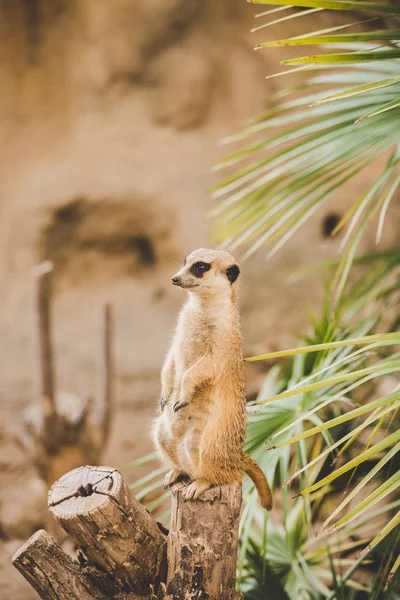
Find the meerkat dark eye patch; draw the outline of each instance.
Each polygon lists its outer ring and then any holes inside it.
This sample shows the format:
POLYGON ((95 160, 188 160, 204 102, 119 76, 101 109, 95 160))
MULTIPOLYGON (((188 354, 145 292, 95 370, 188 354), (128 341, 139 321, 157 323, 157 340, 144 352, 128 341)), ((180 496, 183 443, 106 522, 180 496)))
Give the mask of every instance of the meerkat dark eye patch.
POLYGON ((211 264, 203 262, 197 262, 192 265, 190 269, 190 272, 198 278, 201 278, 205 272, 210 270, 211 266, 211 264))
POLYGON ((240 270, 238 266, 237 265, 233 265, 226 270, 226 274, 228 279, 231 283, 234 283, 237 279, 240 273, 240 270))

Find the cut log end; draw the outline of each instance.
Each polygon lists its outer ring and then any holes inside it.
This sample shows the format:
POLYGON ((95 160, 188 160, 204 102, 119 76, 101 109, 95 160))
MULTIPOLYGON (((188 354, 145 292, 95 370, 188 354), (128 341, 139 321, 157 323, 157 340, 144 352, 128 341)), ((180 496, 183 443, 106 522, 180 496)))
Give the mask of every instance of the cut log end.
POLYGON ((113 496, 118 496, 122 485, 122 479, 119 473, 111 467, 101 467, 85 466, 77 468, 61 477, 50 489, 48 497, 48 506, 54 517, 58 521, 62 524, 66 524, 66 521, 70 519, 79 519, 80 516, 86 517, 93 511, 107 505, 113 496))

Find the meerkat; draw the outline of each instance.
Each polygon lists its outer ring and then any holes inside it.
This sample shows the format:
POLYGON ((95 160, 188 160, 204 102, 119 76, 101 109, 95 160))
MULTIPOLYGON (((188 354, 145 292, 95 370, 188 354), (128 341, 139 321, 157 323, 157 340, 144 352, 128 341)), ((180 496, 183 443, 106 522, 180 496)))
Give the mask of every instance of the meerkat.
POLYGON ((255 461, 243 452, 246 430, 246 401, 244 383, 243 354, 243 344, 237 298, 237 289, 240 270, 234 258, 227 251, 199 249, 187 256, 182 267, 172 278, 172 284, 188 291, 188 299, 180 313, 174 337, 161 372, 161 412, 156 421, 154 434, 156 446, 162 459, 171 469, 164 480, 166 489, 178 481, 191 480, 184 493, 185 500, 197 499, 201 493, 211 487, 240 481, 245 473, 250 476, 256 487, 261 505, 269 511, 272 506, 272 497, 270 488, 264 474, 255 461))

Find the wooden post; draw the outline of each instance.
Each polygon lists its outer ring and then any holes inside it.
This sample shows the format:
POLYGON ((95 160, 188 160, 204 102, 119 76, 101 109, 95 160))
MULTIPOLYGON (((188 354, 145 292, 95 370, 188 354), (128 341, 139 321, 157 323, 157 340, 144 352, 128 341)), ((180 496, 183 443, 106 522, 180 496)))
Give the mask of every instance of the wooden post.
POLYGON ((57 523, 63 527, 81 550, 88 564, 92 565, 107 578, 121 589, 133 592, 139 596, 149 597, 151 584, 157 586, 160 581, 165 580, 166 568, 166 537, 154 519, 136 499, 124 482, 119 472, 110 467, 81 467, 65 475, 51 487, 48 500, 50 510, 57 523))
POLYGON ((166 589, 166 600, 233 600, 238 597, 235 591, 238 536, 241 502, 241 484, 213 488, 202 494, 199 500, 184 502, 183 487, 173 489, 171 525, 168 537, 168 573, 166 589))

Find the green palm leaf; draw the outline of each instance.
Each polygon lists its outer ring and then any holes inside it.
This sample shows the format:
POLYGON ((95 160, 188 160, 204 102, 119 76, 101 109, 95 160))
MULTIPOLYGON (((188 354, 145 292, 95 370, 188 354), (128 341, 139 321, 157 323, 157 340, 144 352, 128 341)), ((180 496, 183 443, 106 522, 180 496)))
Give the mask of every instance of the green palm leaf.
POLYGON ((256 48, 261 48, 287 46, 309 45, 335 43, 339 43, 372 41, 376 40, 380 41, 391 40, 389 41, 400 40, 400 31, 384 30, 361 33, 356 33, 332 35, 304 35, 296 37, 274 41, 270 41, 258 44, 256 48))
POLYGON ((325 54, 293 58, 282 61, 282 64, 289 65, 316 64, 339 65, 355 64, 369 62, 375 62, 381 60, 392 60, 400 58, 400 50, 394 50, 381 50, 375 51, 371 50, 366 52, 349 52, 334 54, 325 54))
MULTIPOLYGON (((320 433, 326 430, 352 420, 394 401, 400 399, 400 391, 396 391, 396 392, 373 401, 364 406, 359 407, 349 412, 324 422, 322 424, 305 431, 289 439, 275 445, 275 447, 282 447, 288 444, 291 444, 310 437, 318 433, 320 433)), ((395 403, 394 409, 395 411, 400 403, 395 403)))
POLYGON ((397 472, 384 482, 373 492, 365 499, 359 503, 357 507, 350 511, 342 518, 335 523, 334 528, 337 528, 344 524, 351 522, 377 503, 381 501, 389 494, 396 491, 400 486, 400 472, 397 472))
POLYGON ((400 522, 400 510, 387 524, 381 531, 372 541, 363 552, 363 554, 370 550, 374 548, 392 531, 399 526, 400 522))
POLYGON ((368 335, 358 338, 352 338, 308 346, 300 346, 300 347, 282 351, 274 352, 246 358, 247 361, 252 361, 273 359, 286 357, 299 354, 306 354, 312 352, 317 352, 323 350, 329 350, 342 347, 357 345, 367 345, 376 342, 378 347, 388 345, 395 345, 400 343, 400 332, 395 332, 391 333, 377 334, 368 335))
MULTIPOLYGON (((332 10, 350 11, 355 10, 363 10, 374 11, 393 14, 400 14, 400 8, 394 4, 364 1, 332 0, 290 0, 290 2, 290 6, 301 7, 309 7, 322 8, 332 10)), ((288 5, 289 3, 287 0, 248 0, 255 4, 288 5)))
POLYGON ((348 90, 324 98, 316 101, 312 106, 317 106, 323 103, 330 102, 373 91, 377 90, 394 85, 400 83, 400 76, 398 77, 388 78, 365 84, 355 87, 351 88, 348 90))
POLYGON ((377 108, 359 117, 356 122, 361 122, 374 116, 381 114, 390 110, 396 109, 400 107, 400 98, 397 98, 393 100, 384 104, 377 108))

